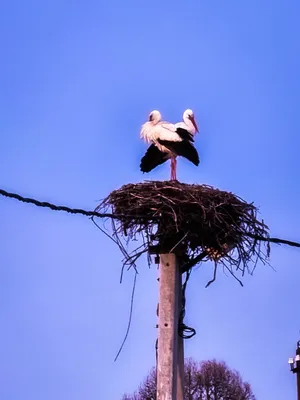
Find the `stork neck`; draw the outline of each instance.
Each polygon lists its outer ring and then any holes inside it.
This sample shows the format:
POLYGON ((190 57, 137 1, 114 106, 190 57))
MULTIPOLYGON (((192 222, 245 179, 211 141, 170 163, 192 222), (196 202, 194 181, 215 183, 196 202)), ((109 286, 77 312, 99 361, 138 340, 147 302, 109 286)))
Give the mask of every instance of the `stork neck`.
POLYGON ((188 131, 194 134, 195 134, 196 131, 194 126, 189 118, 185 117, 184 116, 183 120, 188 129, 188 131))

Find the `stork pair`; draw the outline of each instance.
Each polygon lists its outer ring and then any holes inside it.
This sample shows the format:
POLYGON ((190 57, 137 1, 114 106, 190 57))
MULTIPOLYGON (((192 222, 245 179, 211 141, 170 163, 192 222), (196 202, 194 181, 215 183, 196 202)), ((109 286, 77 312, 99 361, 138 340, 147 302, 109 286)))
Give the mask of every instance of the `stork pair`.
POLYGON ((151 143, 143 158, 141 160, 140 168, 142 172, 149 172, 169 159, 171 160, 171 180, 176 180, 177 156, 183 156, 195 165, 198 166, 200 161, 198 153, 193 144, 194 140, 194 136, 198 130, 193 111, 188 108, 183 114, 183 121, 173 124, 168 122, 162 121, 162 117, 160 112, 155 110, 150 113, 148 121, 142 125, 140 136, 147 143, 151 143))

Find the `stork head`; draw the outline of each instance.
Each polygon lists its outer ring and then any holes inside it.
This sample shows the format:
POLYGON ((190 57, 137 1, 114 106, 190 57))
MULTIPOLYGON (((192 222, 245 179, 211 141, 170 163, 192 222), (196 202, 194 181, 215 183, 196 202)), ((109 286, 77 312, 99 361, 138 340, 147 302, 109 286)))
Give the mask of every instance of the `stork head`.
POLYGON ((154 124, 156 124, 161 121, 162 118, 161 113, 157 110, 153 110, 149 115, 149 121, 153 123, 154 124))
POLYGON ((194 127, 196 132, 200 132, 199 131, 197 124, 195 120, 194 113, 191 109, 186 109, 183 114, 183 120, 184 122, 191 121, 194 127))

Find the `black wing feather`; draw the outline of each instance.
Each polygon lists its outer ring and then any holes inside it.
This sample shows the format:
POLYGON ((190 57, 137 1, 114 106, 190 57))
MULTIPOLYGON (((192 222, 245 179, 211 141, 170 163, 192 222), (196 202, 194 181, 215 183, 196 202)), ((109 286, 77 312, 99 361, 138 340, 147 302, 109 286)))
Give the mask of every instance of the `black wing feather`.
POLYGON ((165 140, 157 139, 158 142, 162 145, 166 147, 174 153, 175 155, 184 157, 186 158, 195 165, 198 166, 200 162, 200 161, 198 153, 196 149, 190 141, 186 140, 185 140, 178 142, 169 141, 165 140))
POLYGON ((191 141, 189 142, 194 142, 194 140, 193 136, 190 132, 185 129, 179 127, 179 128, 176 129, 176 133, 184 140, 191 141))
POLYGON ((158 166, 162 164, 170 158, 170 155, 166 153, 162 152, 153 144, 151 144, 147 150, 145 154, 141 160, 140 166, 140 170, 145 173, 149 172, 158 166))

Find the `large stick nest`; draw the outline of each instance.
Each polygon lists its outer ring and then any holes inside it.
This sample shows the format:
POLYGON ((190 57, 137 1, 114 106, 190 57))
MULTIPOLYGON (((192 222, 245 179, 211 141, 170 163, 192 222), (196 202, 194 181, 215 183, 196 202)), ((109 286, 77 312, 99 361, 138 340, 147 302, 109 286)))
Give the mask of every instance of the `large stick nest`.
POLYGON ((125 251, 125 264, 132 266, 140 254, 147 251, 153 253, 176 252, 184 261, 186 271, 202 259, 212 259, 223 264, 232 274, 237 268, 244 273, 246 269, 251 273, 258 260, 265 262, 268 256, 261 248, 261 240, 268 244, 268 227, 257 218, 257 209, 252 203, 248 203, 230 192, 222 191, 206 185, 194 185, 181 183, 177 181, 148 181, 137 184, 128 184, 112 192, 97 208, 97 212, 107 212, 109 208, 118 218, 113 221, 113 239, 120 244, 120 238, 135 239, 141 234, 144 243, 129 256, 125 251))

